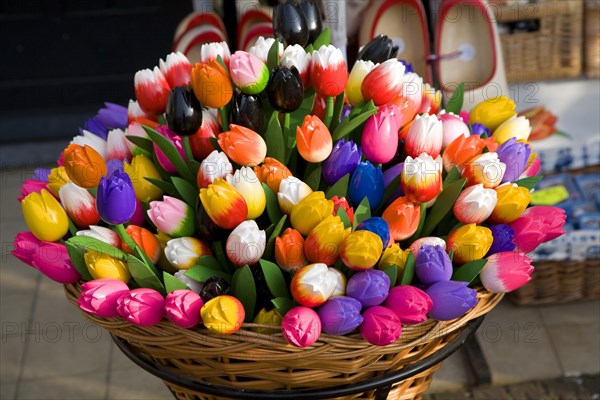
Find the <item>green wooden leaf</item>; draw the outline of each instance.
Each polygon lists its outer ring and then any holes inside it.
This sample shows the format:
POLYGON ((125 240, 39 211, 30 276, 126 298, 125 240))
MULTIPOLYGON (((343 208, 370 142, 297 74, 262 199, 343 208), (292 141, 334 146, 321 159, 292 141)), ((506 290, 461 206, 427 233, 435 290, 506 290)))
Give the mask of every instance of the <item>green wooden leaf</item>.
POLYGON ((305 177, 305 183, 315 191, 319 190, 319 185, 321 181, 322 170, 322 166, 319 164, 320 165, 312 164, 317 166, 305 177))
POLYGON ((218 142, 218 139, 215 137, 209 137, 209 141, 213 148, 219 152, 222 152, 222 150, 218 142))
POLYGON ((461 179, 461 174, 457 167, 455 165, 449 172, 445 178, 443 182, 443 189, 444 191, 447 187, 447 186, 461 179))
POLYGON ((149 269, 153 272, 155 276, 159 277, 159 273, 158 271, 152 262, 143 250, 138 246, 134 244, 133 240, 131 240, 133 243, 135 247, 134 248, 135 256, 139 259, 143 261, 149 269))
POLYGON ((176 290, 183 290, 188 289, 189 291, 189 287, 183 282, 174 276, 165 271, 163 271, 163 279, 165 287, 167 294, 172 292, 176 290))
POLYGON ((152 141, 158 146, 173 165, 181 177, 188 181, 193 181, 195 178, 189 168, 172 142, 155 130, 147 126, 143 125, 144 130, 146 131, 152 141))
POLYGON ((426 218, 427 211, 425 203, 421 203, 420 206, 420 219, 418 227, 414 234, 408 239, 408 243, 412 243, 420 237, 426 218))
POLYGON ((457 281, 462 281, 471 283, 480 273, 488 261, 485 259, 479 259, 467 263, 458 268, 452 275, 452 280, 457 281))
POLYGON ((269 72, 273 70, 279 63, 279 46, 280 42, 276 37, 269 51, 267 58, 267 66, 269 70, 269 72))
POLYGON ((282 270, 278 266, 278 265, 269 261, 260 259, 259 263, 265 277, 266 282, 270 292, 275 298, 282 297, 290 297, 287 284, 283 275, 282 270))
MULTIPOLYGON (((304 95, 304 99, 299 108, 290 114, 290 124, 288 133, 287 144, 289 150, 296 148, 296 128, 301 125, 306 115, 311 114, 316 96, 316 94, 312 88, 310 88, 305 91, 304 95)), ((289 162, 290 155, 296 152, 288 151, 287 153, 289 162)))
POLYGON ((197 262, 197 265, 200 265, 210 269, 215 270, 222 271, 223 269, 220 262, 213 256, 209 255, 204 255, 206 256, 201 256, 197 262))
POLYGON ((81 279, 85 281, 93 280, 93 278, 89 272, 85 263, 84 256, 87 250, 84 248, 73 244, 67 241, 65 244, 69 257, 73 264, 81 276, 81 279))
POLYGON ((265 192, 266 198, 266 206, 267 214, 271 223, 276 224, 278 223, 282 216, 282 214, 276 194, 272 191, 266 183, 262 183, 263 188, 265 192))
POLYGON ((345 230, 346 229, 352 227, 352 222, 351 224, 350 219, 346 211, 341 207, 339 207, 336 213, 337 216, 339 216, 344 225, 345 230))
POLYGON ((348 116, 342 120, 333 133, 333 137, 334 141, 342 138, 346 136, 352 132, 366 122, 369 117, 377 112, 377 109, 365 109, 362 113, 356 116, 352 119, 348 116))
POLYGON ((394 264, 382 270, 390 279, 390 289, 396 286, 397 277, 398 273, 398 269, 396 265, 394 264))
POLYGON ((224 61, 220 55, 217 55, 216 61, 225 69, 225 71, 229 72, 229 70, 224 61))
POLYGON ((313 49, 317 50, 322 46, 331 44, 330 31, 328 27, 325 27, 313 43, 313 49))
POLYGON ((371 210, 369 202, 368 197, 365 196, 358 206, 356 208, 354 212, 354 221, 353 228, 355 229, 358 224, 366 219, 371 218, 371 210))
POLYGON ((346 174, 330 187, 329 188, 326 193, 326 199, 330 199, 334 196, 338 196, 338 198, 345 197, 347 196, 347 194, 350 178, 350 174, 346 174))
POLYGON ((252 322, 254 318, 254 314, 257 294, 256 293, 256 286, 250 267, 247 265, 236 270, 232 278, 231 287, 232 295, 238 299, 243 304, 245 311, 245 322, 252 322))
POLYGON ((125 262, 127 258, 127 254, 121 250, 97 239, 91 237, 83 236, 73 236, 67 240, 67 243, 77 246, 96 251, 100 253, 105 254, 118 259, 125 262))
POLYGON ((234 271, 235 267, 230 264, 226 255, 224 247, 223 242, 219 241, 214 241, 211 247, 212 253, 216 260, 218 260, 222 270, 230 273, 234 271))
POLYGON ((269 121, 267 130, 264 137, 265 141, 267 145, 267 156, 272 157, 278 160, 285 160, 285 147, 282 129, 278 117, 278 112, 274 111, 269 121))
POLYGON ((152 141, 149 139, 144 137, 129 135, 125 137, 132 143, 142 149, 146 151, 151 153, 154 151, 152 141))
POLYGON ((534 189, 537 184, 544 178, 541 174, 540 176, 530 177, 525 178, 515 181, 514 183, 521 187, 524 187, 530 190, 534 189))
POLYGON ((274 251, 275 241, 283 229, 285 223, 288 215, 283 215, 275 226, 268 239, 263 257, 268 258, 266 259, 271 259, 274 251))
POLYGON ((423 236, 428 236, 449 212, 451 212, 453 205, 460 194, 467 180, 463 178, 448 185, 441 193, 433 206, 429 212, 424 224, 421 234, 423 236))
POLYGON ((224 279, 231 284, 232 279, 231 275, 225 272, 218 270, 213 269, 202 265, 197 265, 185 272, 186 276, 198 282, 203 283, 210 278, 215 277, 219 277, 224 279))
POLYGON ((403 273, 401 281, 401 285, 408 285, 412 282, 414 275, 415 258, 411 250, 408 255, 404 266, 403 273))
POLYGON ((461 82, 457 87, 452 96, 448 102, 445 108, 446 112, 452 112, 457 115, 461 112, 463 104, 464 96, 464 83, 461 82))
POLYGON ((343 91, 341 94, 337 96, 335 100, 333 114, 331 123, 330 127, 330 131, 335 131, 340 122, 340 119, 343 108, 345 98, 345 94, 343 91))
POLYGON ((198 172, 200 168, 201 164, 200 162, 194 159, 195 160, 189 160, 188 163, 191 169, 194 176, 197 176, 198 172))
POLYGON ((272 299, 271 302, 277 310, 282 316, 286 316, 285 315, 290 309, 299 305, 298 303, 288 297, 277 297, 279 298, 272 299))
POLYGON ((130 273, 132 277, 139 286, 154 289, 164 295, 166 294, 165 288, 154 272, 146 263, 128 253, 126 262, 130 273))
POLYGON ((181 198, 177 190, 173 184, 169 182, 159 179, 144 177, 144 179, 151 183, 162 190, 167 194, 173 197, 181 198))
POLYGON ((173 185, 179 194, 182 199, 194 210, 196 207, 199 196, 199 191, 194 185, 183 179, 175 176, 171 178, 173 185))

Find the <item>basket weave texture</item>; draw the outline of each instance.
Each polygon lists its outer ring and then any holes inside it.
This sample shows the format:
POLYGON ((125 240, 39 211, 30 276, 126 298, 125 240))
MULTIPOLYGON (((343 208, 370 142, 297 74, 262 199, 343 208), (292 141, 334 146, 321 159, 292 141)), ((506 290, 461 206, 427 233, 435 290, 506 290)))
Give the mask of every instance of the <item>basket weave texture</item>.
POLYGON ((508 82, 534 81, 575 77, 580 76, 582 72, 583 26, 583 0, 547 0, 536 3, 530 4, 515 3, 510 5, 494 6, 493 10, 498 23, 508 23, 523 20, 539 20, 539 30, 534 32, 503 33, 500 37, 508 82))
POLYGON ((537 262, 530 282, 515 291, 510 293, 508 297, 515 303, 521 305, 555 304, 581 300, 590 300, 600 298, 600 259, 581 261, 551 261, 537 262))
MULTIPOLYGON (((180 328, 165 320, 152 327, 138 327, 120 318, 108 319, 100 318, 84 312, 85 316, 91 321, 130 343, 134 350, 146 355, 162 365, 172 368, 180 374, 210 383, 240 388, 268 390, 280 389, 321 388, 354 383, 384 373, 394 371, 424 358, 440 349, 456 336, 469 321, 487 313, 499 303, 504 295, 491 293, 482 288, 478 288, 478 304, 465 315, 455 320, 442 322, 431 320, 416 326, 404 326, 401 338, 395 343, 381 347, 370 345, 357 334, 342 336, 321 335, 320 339, 311 347, 302 349, 291 346, 283 338, 279 327, 245 323, 239 331, 229 336, 214 334, 204 328, 188 329, 180 328), (258 333, 251 329, 259 327, 270 329, 271 334, 258 333)), ((416 399, 428 389, 434 371, 440 366, 436 366, 395 385, 390 392, 388 399, 416 399)), ((217 399, 217 397, 191 392, 183 388, 165 382, 178 399, 217 399)), ((65 286, 66 295, 70 302, 76 305, 81 289, 78 284, 65 286)), ((348 398, 371 398, 372 393, 362 393, 348 398)))

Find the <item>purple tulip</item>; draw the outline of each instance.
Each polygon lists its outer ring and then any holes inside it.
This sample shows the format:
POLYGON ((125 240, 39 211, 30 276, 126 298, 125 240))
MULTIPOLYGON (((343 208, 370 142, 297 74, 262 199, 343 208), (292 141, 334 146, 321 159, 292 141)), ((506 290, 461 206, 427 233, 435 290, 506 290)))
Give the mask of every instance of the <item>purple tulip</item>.
POLYGON ((116 170, 123 171, 124 171, 124 161, 118 158, 114 158, 106 162, 106 166, 107 170, 106 176, 111 176, 116 170))
POLYGON ((484 134, 485 133, 488 137, 491 136, 490 130, 482 124, 480 123, 473 123, 471 127, 471 134, 474 135, 480 136, 484 134))
POLYGON ((122 129, 128 126, 127 108, 113 103, 105 102, 105 108, 100 109, 95 116, 87 120, 82 128, 80 128, 80 133, 82 134, 84 129, 106 140, 109 129, 122 129))
POLYGON ((372 217, 363 221, 356 226, 355 230, 367 230, 376 234, 380 237, 385 249, 390 242, 390 231, 388 223, 384 219, 380 217, 372 217))
POLYGON ((325 181, 328 185, 332 185, 345 175, 348 174, 352 175, 359 164, 362 156, 361 148, 358 146, 351 140, 340 139, 335 145, 329 157, 324 161, 322 174, 325 181))
POLYGON ((517 181, 527 166, 531 152, 531 148, 529 144, 519 142, 513 137, 499 146, 496 152, 500 161, 506 164, 506 171, 500 183, 513 182, 517 181))
POLYGON ((512 251, 516 246, 513 241, 514 233, 513 229, 509 225, 503 224, 488 226, 492 233, 493 239, 492 245, 485 257, 501 252, 512 251))
POLYGON ((77 282, 80 278, 80 274, 73 265, 70 259, 67 251, 65 245, 57 243, 41 241, 36 238, 31 232, 19 232, 14 239, 14 250, 10 253, 23 262, 42 272, 47 277, 59 283, 66 284, 77 282))
POLYGON ((423 245, 416 256, 415 265, 415 272, 420 281, 426 285, 430 285, 440 281, 449 281, 452 275, 453 270, 452 263, 444 248, 440 246, 423 245))
POLYGON ((324 304, 318 308, 317 312, 321 320, 323 332, 332 335, 345 335, 351 332, 363 323, 363 318, 360 313, 362 306, 360 302, 353 298, 345 296, 337 296, 331 298, 324 304))
MULTIPOLYGON (((169 140, 174 146, 182 157, 184 161, 186 160, 185 151, 184 151, 182 138, 174 133, 166 126, 160 126, 156 129, 160 134, 169 140)), ((154 143, 153 145, 156 158, 158 162, 163 169, 169 173, 174 174, 178 171, 168 158, 158 146, 154 143)))
POLYGON ((48 182, 48 178, 50 174, 50 169, 48 168, 36 168, 33 175, 32 179, 41 181, 48 182))
POLYGON ((366 270, 354 274, 348 281, 346 288, 347 296, 351 297, 357 300, 365 307, 370 307, 380 305, 386 298, 389 292, 390 284, 390 279, 383 271, 377 270, 366 270))
POLYGON ((469 310, 477 304, 476 291, 468 287, 468 282, 456 281, 441 281, 434 284, 425 290, 432 300, 433 304, 431 311, 429 312, 429 316, 437 320, 443 321, 450 320, 463 316, 469 310))
POLYGON ((165 302, 165 313, 168 319, 174 324, 183 328, 190 328, 200 323, 201 320, 200 311, 204 303, 200 296, 196 293, 190 290, 175 290, 167 295, 165 302))
POLYGON ((164 313, 164 299, 162 295, 154 289, 144 288, 140 288, 132 290, 124 296, 118 299, 117 304, 117 311, 120 316, 126 320, 136 325, 144 327, 155 325, 161 321, 164 313))
POLYGON ((129 288, 123 281, 115 279, 97 279, 81 284, 82 292, 78 300, 78 304, 81 309, 91 314, 104 318, 114 318, 118 316, 117 307, 118 300, 129 293, 129 288))
POLYGON ((349 193, 348 197, 351 203, 354 207, 358 206, 365 197, 368 198, 371 209, 376 209, 380 204, 383 199, 384 191, 384 185, 383 174, 380 166, 376 167, 368 161, 360 163, 352 175, 349 186, 349 193))
POLYGON ((130 177, 123 171, 116 170, 109 178, 102 177, 98 186, 96 198, 96 205, 98 212, 103 220, 107 223, 115 225, 124 223, 129 221, 135 212, 136 206, 136 197, 130 177))

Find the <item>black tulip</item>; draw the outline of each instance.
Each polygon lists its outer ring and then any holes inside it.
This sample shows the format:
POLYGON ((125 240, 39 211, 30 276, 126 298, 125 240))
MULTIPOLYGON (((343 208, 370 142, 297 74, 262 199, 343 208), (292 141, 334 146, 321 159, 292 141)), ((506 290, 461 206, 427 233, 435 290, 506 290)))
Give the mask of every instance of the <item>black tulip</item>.
POLYGON ((202 124, 202 111, 201 104, 191 90, 183 86, 177 86, 170 91, 166 107, 166 119, 168 127, 176 134, 182 136, 189 136, 195 134, 202 124))
POLYGON ((304 92, 301 78, 299 72, 294 65, 290 68, 286 67, 276 66, 271 73, 267 89, 268 97, 271 104, 278 111, 289 113, 294 111, 299 108, 304 98, 304 92))
POLYGON ((323 23, 321 14, 316 0, 300 0, 300 8, 304 15, 306 21, 307 27, 309 34, 309 43, 313 43, 323 30, 323 23))
POLYGON ((394 42, 385 35, 380 34, 367 43, 359 52, 356 59, 363 60, 369 60, 375 63, 381 63, 391 58, 395 58, 398 52, 399 48, 392 43, 394 42))
POLYGON ((204 302, 208 302, 209 300, 218 296, 225 295, 229 294, 230 290, 230 286, 224 278, 218 277, 211 277, 206 280, 202 289, 199 294, 204 302))
POLYGON ((260 132, 263 126, 264 114, 262 108, 262 103, 260 95, 253 95, 241 93, 234 95, 232 114, 232 123, 246 127, 256 132, 260 132))
POLYGON ((273 13, 273 29, 278 39, 286 45, 291 45, 298 44, 303 47, 307 45, 309 40, 309 32, 306 20, 302 11, 298 5, 294 2, 287 2, 285 3, 281 3, 276 6, 273 13))

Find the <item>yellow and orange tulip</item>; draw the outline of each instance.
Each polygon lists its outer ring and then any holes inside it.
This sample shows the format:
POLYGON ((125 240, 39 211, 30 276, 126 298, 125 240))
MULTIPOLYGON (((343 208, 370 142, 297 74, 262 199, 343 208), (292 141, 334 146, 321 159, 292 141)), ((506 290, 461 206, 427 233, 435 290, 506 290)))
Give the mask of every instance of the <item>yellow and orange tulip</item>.
POLYGON ((259 180, 267 185, 274 193, 278 192, 281 181, 286 178, 292 176, 292 174, 286 166, 277 159, 270 157, 266 157, 262 165, 254 167, 254 171, 259 180))
POLYGON ((248 207, 242 195, 231 185, 221 178, 218 178, 206 188, 200 189, 200 199, 206 213, 216 225, 224 229, 232 229, 236 227, 245 220, 248 214, 248 207))
POLYGON ((259 134, 248 128, 239 125, 231 124, 229 131, 218 134, 218 143, 224 153, 234 162, 242 166, 253 167, 258 165, 264 161, 267 153, 267 147, 265 141, 259 134))
POLYGON ((490 223, 499 224, 507 224, 511 223, 519 217, 527 207, 531 199, 530 191, 524 187, 520 187, 515 184, 508 184, 496 188, 497 200, 496 205, 488 220, 490 223))
POLYGON ((274 252, 276 262, 281 269, 293 273, 308 264, 308 261, 304 253, 304 239, 298 231, 292 228, 287 228, 280 237, 275 238, 275 247, 274 252))
POLYGON ((310 262, 317 263, 323 263, 328 265, 332 265, 339 259, 340 247, 343 240, 350 232, 350 228, 345 229, 344 225, 339 216, 329 215, 311 230, 305 241, 304 250, 306 256, 310 262))
POLYGON ((85 188, 92 188, 97 187, 102 177, 105 176, 107 171, 105 161, 99 153, 91 147, 87 145, 83 146, 76 144, 71 144, 64 150, 64 164, 66 173, 73 182, 79 186, 85 188))
POLYGON ((308 235, 312 229, 316 226, 328 216, 332 215, 334 204, 331 200, 326 200, 324 192, 318 191, 310 194, 293 207, 290 216, 290 220, 293 227, 298 230, 301 235, 308 235))
POLYGON ((478 226, 475 224, 467 224, 451 232, 446 241, 447 247, 446 249, 449 253, 452 249, 454 251, 453 262, 457 264, 464 264, 471 261, 481 259, 486 255, 492 244, 493 240, 493 236, 491 230, 486 227, 478 226))
POLYGON ((55 197, 43 188, 40 193, 34 192, 27 195, 21 202, 22 209, 25 221, 31 232, 41 241, 53 242, 59 240, 67 233, 69 225, 67 214, 55 197))
POLYGON ((228 73, 215 59, 206 63, 196 63, 192 70, 192 87, 195 95, 203 106, 214 108, 218 108, 223 107, 229 103, 233 95, 233 87, 228 73))
POLYGON ((468 161, 481 153, 486 145, 484 141, 478 135, 473 135, 466 137, 461 135, 450 143, 444 151, 442 155, 444 168, 447 173, 455 166, 461 171, 466 163, 468 161))

